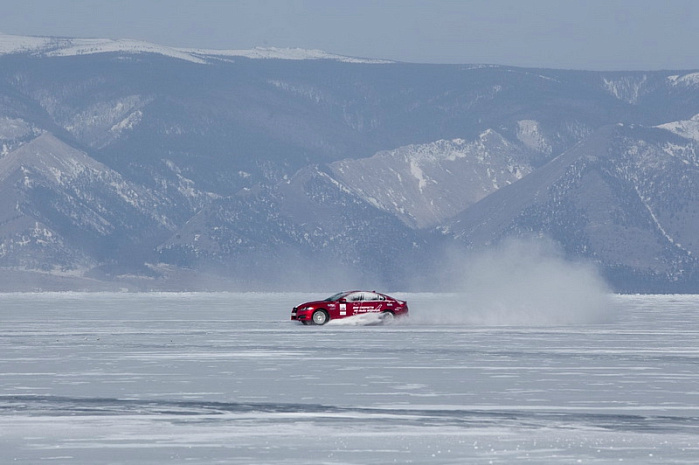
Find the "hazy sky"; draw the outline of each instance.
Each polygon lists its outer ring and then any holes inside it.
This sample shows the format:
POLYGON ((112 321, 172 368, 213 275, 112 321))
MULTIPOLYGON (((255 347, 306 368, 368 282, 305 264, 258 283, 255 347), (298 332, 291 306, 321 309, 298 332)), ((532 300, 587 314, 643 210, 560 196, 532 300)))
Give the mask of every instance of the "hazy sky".
POLYGON ((302 0, 21 0, 0 0, 0 32, 7 34, 138 39, 170 46, 221 49, 244 49, 262 46, 313 48, 344 55, 430 63, 482 63, 542 67, 605 70, 699 69, 699 0, 302 0))

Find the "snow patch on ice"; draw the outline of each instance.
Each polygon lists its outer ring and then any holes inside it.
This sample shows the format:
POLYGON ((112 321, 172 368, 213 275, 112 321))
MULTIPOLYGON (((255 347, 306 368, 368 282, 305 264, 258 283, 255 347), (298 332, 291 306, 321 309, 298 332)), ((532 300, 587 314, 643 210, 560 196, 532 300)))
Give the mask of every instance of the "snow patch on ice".
POLYGON ((368 313, 366 314, 356 315, 340 319, 332 320, 327 323, 327 325, 338 326, 370 326, 382 324, 383 320, 381 314, 377 313, 368 313))

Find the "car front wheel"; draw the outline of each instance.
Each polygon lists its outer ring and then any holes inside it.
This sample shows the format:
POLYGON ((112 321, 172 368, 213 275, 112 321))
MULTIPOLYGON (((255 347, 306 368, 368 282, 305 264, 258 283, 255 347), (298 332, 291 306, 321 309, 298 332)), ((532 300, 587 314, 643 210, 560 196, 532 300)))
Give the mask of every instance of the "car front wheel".
POLYGON ((312 320, 315 325, 324 325, 329 319, 328 313, 323 310, 317 310, 313 313, 312 318, 312 320))

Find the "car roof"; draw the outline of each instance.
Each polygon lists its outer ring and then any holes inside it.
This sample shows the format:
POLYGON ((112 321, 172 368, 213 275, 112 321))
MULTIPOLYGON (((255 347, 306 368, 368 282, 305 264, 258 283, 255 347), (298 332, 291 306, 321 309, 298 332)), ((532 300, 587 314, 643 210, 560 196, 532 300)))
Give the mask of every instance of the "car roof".
POLYGON ((361 292, 372 293, 380 295, 387 297, 391 297, 386 294, 372 290, 352 290, 350 291, 346 291, 342 293, 345 295, 347 295, 352 293, 361 292))

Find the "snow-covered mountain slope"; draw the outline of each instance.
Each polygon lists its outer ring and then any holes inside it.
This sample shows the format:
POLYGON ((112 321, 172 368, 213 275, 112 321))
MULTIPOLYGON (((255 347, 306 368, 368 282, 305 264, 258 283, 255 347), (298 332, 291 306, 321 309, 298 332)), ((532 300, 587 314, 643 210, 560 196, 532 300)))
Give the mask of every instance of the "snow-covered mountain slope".
POLYGON ((613 78, 609 78, 603 77, 604 88, 612 95, 616 98, 631 104, 637 103, 646 90, 647 79, 647 75, 624 76, 613 78))
POLYGON ((132 131, 143 120, 143 108, 151 102, 153 98, 137 95, 129 95, 110 100, 100 100, 71 115, 60 120, 65 129, 78 139, 94 148, 102 148, 122 137, 124 132, 132 131))
POLYGON ((694 72, 681 75, 672 75, 667 78, 670 83, 674 86, 678 87, 682 86, 689 87, 694 87, 699 86, 699 72, 694 72))
POLYGON ((0 116, 0 159, 28 141, 40 135, 41 131, 28 122, 20 118, 13 118, 6 116, 0 116))
POLYGON ((349 63, 363 63, 380 64, 391 63, 391 61, 349 57, 325 52, 320 50, 312 50, 296 48, 286 48, 266 47, 247 50, 219 50, 180 48, 164 46, 142 41, 126 39, 91 39, 44 37, 31 37, 0 34, 0 54, 29 53, 36 56, 57 57, 62 57, 109 53, 124 53, 129 54, 150 53, 200 64, 212 63, 217 60, 239 57, 255 59, 310 60, 331 60, 349 63))
POLYGON ((699 141, 699 113, 689 120, 679 121, 662 124, 657 126, 659 128, 664 129, 683 137, 697 141, 699 141))
POLYGON ((521 147, 510 142, 494 131, 488 129, 471 142, 461 139, 437 141, 429 144, 411 145, 388 151, 380 152, 370 158, 343 160, 330 165, 334 176, 350 191, 379 208, 395 215, 408 225, 415 228, 421 228, 433 226, 463 211, 474 203, 500 188, 518 180, 529 173, 531 169, 521 147))
POLYGON ((0 55, 16 53, 29 53, 50 48, 52 42, 55 42, 59 39, 55 39, 44 37, 20 36, 0 33, 0 55))
POLYGON ((294 283, 303 286, 331 286, 349 280, 359 286, 400 286, 413 277, 413 265, 416 255, 426 254, 429 249, 425 234, 408 228, 392 215, 377 208, 354 195, 331 176, 326 170, 315 165, 301 170, 289 179, 271 188, 244 191, 235 196, 216 199, 198 213, 158 248, 159 262, 172 266, 192 268, 206 262, 208 268, 235 275, 237 284, 258 288, 261 282, 294 283))
POLYGON ((699 165, 696 160, 694 144, 649 128, 615 125, 602 128, 590 137, 517 183, 500 189, 460 215, 443 229, 474 247, 495 243, 501 238, 514 234, 547 234, 562 244, 570 255, 604 262, 610 277, 633 288, 633 281, 681 281, 692 277, 699 248, 696 232, 699 228, 699 165))
MULTIPOLYGON (((178 50, 127 41, 20 38, 1 36, 0 45, 0 213, 0 267, 34 270, 80 270, 84 276, 145 273, 149 270, 179 270, 187 276, 210 272, 236 280, 266 282, 273 287, 275 274, 312 269, 309 280, 341 270, 346 277, 388 283, 395 289, 427 281, 415 276, 439 269, 443 252, 453 246, 493 244, 505 236, 532 233, 554 236, 572 257, 592 260, 605 270, 618 290, 699 290, 696 239, 696 116, 699 112, 699 87, 692 84, 696 71, 605 73, 476 66, 348 63, 332 60, 235 59, 245 53, 178 50)), ((323 58, 316 52, 292 56, 323 58)), ((257 50, 254 56, 281 56, 257 50)))
POLYGON ((200 49, 190 49, 182 48, 177 50, 190 54, 195 57, 217 58, 221 59, 231 57, 241 57, 255 59, 309 60, 330 60, 347 63, 364 64, 386 64, 393 63, 393 61, 387 60, 374 59, 351 57, 329 53, 321 50, 313 49, 289 48, 267 47, 258 47, 248 50, 222 50, 200 49))
POLYGON ((143 233, 158 237, 175 227, 166 214, 168 203, 166 199, 126 180, 118 173, 68 145, 47 132, 0 158, 0 264, 31 268, 45 266, 49 268, 60 267, 67 269, 99 263, 94 254, 105 257, 118 253, 130 243, 144 239, 143 233))

